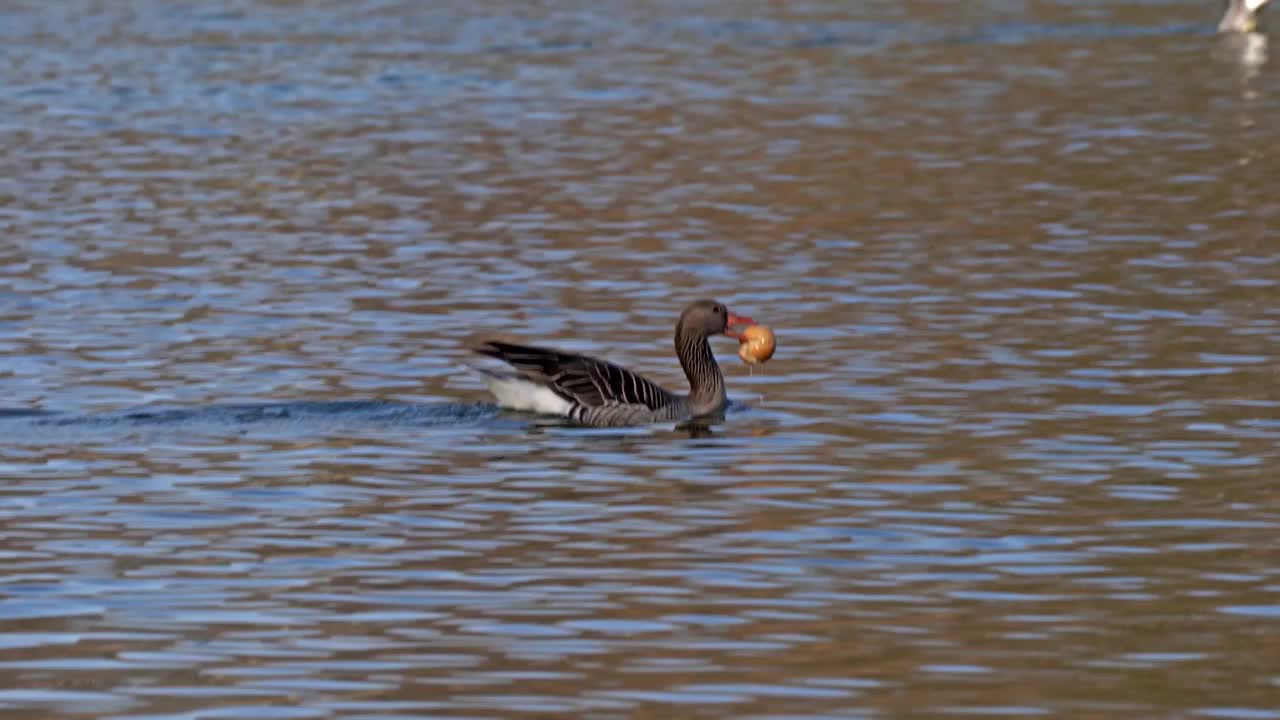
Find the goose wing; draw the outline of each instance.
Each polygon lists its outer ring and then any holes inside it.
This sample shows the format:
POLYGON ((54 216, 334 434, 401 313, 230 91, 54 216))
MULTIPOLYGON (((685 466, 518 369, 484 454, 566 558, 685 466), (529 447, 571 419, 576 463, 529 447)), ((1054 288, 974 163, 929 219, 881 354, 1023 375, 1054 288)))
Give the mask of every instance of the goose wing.
POLYGON ((516 369, 522 375, 546 386, 565 399, 587 407, 601 407, 611 405, 639 405, 655 410, 668 406, 677 399, 673 394, 636 372, 592 357, 544 348, 491 340, 479 343, 472 348, 475 352, 504 361, 516 369))

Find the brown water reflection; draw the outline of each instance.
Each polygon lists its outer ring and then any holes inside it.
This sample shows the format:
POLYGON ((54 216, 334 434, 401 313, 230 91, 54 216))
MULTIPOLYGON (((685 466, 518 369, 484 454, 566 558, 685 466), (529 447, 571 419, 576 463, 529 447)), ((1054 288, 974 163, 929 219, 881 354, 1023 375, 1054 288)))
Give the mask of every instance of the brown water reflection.
POLYGON ((1276 73, 1268 72, 1265 38, 1216 38, 1209 3, 829 3, 541 4, 487 9, 454 3, 167 4, 138 0, 15 8, 6 12, 0 197, 3 201, 0 463, 0 715, 7 717, 732 717, 993 716, 1278 718, 1276 526, 1277 340, 1276 73), (684 300, 713 294, 778 328, 781 349, 764 373, 750 374, 722 347, 738 409, 708 434, 663 427, 600 434, 499 413, 465 372, 462 339, 479 331, 518 333, 624 361, 678 387, 669 329, 684 300))

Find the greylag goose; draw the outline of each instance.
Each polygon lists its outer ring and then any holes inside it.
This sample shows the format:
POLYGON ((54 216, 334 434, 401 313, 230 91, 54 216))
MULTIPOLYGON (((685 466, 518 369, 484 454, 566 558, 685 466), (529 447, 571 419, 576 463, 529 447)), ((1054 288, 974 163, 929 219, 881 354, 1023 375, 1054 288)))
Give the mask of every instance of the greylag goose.
POLYGON ((754 324, 750 318, 731 313, 724 304, 710 299, 695 301, 684 308, 675 329, 675 351, 691 386, 688 396, 670 392, 636 372, 595 358, 551 349, 491 340, 480 342, 471 348, 477 353, 502 360, 517 370, 514 374, 481 370, 493 395, 502 407, 567 417, 577 423, 590 426, 616 427, 721 415, 728 402, 723 376, 707 339, 716 334, 741 339, 731 326, 754 324))
POLYGON ((1258 12, 1267 4, 1268 0, 1228 0, 1228 6, 1226 12, 1220 22, 1218 28, 1219 32, 1240 32, 1247 33, 1256 31, 1258 12))

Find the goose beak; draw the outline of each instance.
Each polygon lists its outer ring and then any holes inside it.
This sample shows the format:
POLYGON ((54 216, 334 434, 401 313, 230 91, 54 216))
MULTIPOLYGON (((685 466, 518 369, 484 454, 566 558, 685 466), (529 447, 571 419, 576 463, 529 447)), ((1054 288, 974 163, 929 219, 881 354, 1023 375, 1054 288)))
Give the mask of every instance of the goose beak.
POLYGON ((754 325, 755 321, 750 317, 738 315, 729 312, 726 327, 724 331, 724 335, 737 339, 741 341, 742 337, 740 333, 735 332, 732 328, 736 325, 754 325))

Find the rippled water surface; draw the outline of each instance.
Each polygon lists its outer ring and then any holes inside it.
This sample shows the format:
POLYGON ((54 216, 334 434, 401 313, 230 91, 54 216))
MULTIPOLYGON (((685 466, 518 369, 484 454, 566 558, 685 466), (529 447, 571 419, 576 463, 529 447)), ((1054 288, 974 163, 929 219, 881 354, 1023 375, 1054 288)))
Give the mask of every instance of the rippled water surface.
POLYGON ((18 718, 798 717, 981 716, 1280 718, 1280 303, 1280 82, 1263 37, 1215 37, 1217 3, 1193 1, 563 2, 70 2, 8 4, 0 15, 0 390, 0 716, 18 718), (670 427, 592 432, 497 410, 463 365, 468 338, 497 332, 606 356, 682 388, 669 338, 681 304, 709 295, 778 329, 779 355, 754 375, 717 343, 737 407, 708 434, 670 427))

